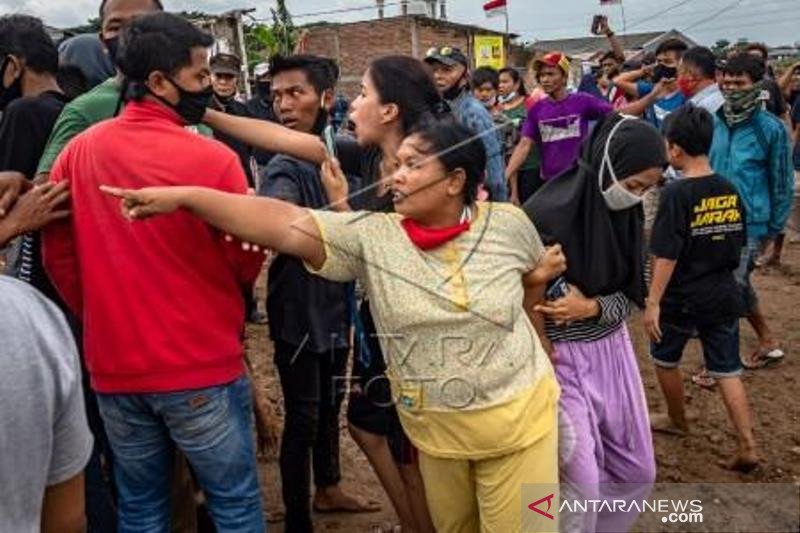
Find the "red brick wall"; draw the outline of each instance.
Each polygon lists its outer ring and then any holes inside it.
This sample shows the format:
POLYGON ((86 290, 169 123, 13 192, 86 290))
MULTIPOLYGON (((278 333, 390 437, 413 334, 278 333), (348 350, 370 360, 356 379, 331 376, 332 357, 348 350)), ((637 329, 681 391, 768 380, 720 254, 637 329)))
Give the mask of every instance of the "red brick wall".
POLYGON ((393 54, 413 55, 412 38, 412 25, 416 24, 416 32, 418 43, 416 49, 418 57, 422 59, 430 47, 446 45, 459 48, 471 58, 472 46, 472 35, 463 28, 452 27, 440 22, 427 22, 423 19, 412 17, 404 18, 398 17, 389 19, 358 22, 341 26, 337 25, 310 27, 306 47, 307 53, 331 57, 338 61, 340 69, 339 91, 352 100, 359 92, 361 78, 371 60, 382 56, 393 54))

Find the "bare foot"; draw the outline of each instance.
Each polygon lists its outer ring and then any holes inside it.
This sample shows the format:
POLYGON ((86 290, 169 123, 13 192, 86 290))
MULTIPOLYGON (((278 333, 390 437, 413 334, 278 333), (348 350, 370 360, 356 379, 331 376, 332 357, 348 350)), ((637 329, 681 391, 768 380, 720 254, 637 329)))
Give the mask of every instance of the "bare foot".
POLYGON ((743 473, 748 473, 755 469, 759 464, 759 460, 758 456, 754 450, 744 451, 740 450, 735 458, 727 462, 723 462, 719 465, 728 470, 737 471, 743 473))
POLYGON ((313 501, 313 508, 315 512, 322 513, 370 513, 380 511, 381 507, 378 502, 371 500, 368 501, 346 493, 338 485, 317 489, 313 501))
POLYGON ((666 414, 659 413, 651 415, 650 420, 650 424, 653 431, 663 433, 679 436, 685 436, 689 431, 688 423, 677 424, 666 414))

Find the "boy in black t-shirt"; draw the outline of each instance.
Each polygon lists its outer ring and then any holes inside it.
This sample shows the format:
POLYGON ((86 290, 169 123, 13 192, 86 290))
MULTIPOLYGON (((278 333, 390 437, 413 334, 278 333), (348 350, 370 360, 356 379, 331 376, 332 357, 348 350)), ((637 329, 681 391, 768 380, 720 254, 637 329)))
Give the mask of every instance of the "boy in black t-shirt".
POLYGON ((668 416, 652 416, 652 429, 682 434, 688 430, 681 372, 678 367, 685 345, 695 333, 699 336, 708 373, 717 379, 726 408, 738 435, 738 455, 727 467, 743 471, 750 471, 758 462, 746 392, 740 377, 742 369, 739 353, 739 316, 743 309, 742 296, 736 284, 733 272, 738 266, 741 249, 745 244, 745 215, 743 205, 735 187, 712 171, 708 157, 713 135, 713 118, 706 110, 685 105, 670 115, 664 125, 670 164, 685 174, 685 179, 674 181, 662 190, 658 212, 652 232, 651 251, 654 258, 653 275, 644 319, 647 332, 653 342, 651 353, 668 408, 668 416))

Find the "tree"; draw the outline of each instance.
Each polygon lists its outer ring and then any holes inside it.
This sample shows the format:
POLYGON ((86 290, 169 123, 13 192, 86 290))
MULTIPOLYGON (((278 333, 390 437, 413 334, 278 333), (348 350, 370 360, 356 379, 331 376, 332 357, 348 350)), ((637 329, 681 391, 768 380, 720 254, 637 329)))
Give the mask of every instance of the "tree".
POLYGON ((297 42, 298 34, 297 28, 294 25, 286 4, 285 0, 277 0, 276 8, 271 8, 273 22, 271 30, 275 41, 276 53, 288 55, 293 53, 297 42))
POLYGON ((99 17, 92 17, 94 18, 89 18, 85 24, 65 29, 64 31, 66 34, 75 35, 89 33, 97 33, 101 30, 101 26, 99 17))
POLYGON ((249 67, 251 68, 256 64, 265 60, 277 51, 277 41, 272 29, 268 26, 261 24, 253 24, 245 27, 244 32, 245 44, 249 61, 249 67))

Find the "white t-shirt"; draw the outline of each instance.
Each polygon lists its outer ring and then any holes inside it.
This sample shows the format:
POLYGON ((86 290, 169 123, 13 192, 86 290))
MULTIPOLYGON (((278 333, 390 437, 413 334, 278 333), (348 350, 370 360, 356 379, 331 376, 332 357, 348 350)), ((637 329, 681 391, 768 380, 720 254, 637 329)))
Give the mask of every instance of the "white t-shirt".
POLYGON ((0 389, 2 396, 0 403, 0 524, 0 530, 18 533, 39 533, 44 491, 46 487, 64 482, 80 473, 87 464, 92 450, 93 440, 86 421, 79 360, 74 340, 61 311, 31 286, 6 276, 0 276, 0 389))

